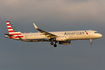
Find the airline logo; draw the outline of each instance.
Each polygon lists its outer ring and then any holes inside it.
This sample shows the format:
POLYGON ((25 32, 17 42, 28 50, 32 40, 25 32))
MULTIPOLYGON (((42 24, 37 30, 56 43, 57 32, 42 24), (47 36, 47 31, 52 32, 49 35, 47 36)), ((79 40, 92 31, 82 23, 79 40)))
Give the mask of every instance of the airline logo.
POLYGON ((85 31, 85 32, 88 36, 88 32, 85 31))
POLYGON ((65 35, 82 35, 86 33, 84 32, 65 32, 64 36, 65 35))
POLYGON ((86 33, 88 36, 88 32, 86 31, 84 32, 65 32, 64 35, 82 35, 86 33))
POLYGON ((10 38, 23 38, 23 35, 22 37, 21 32, 20 33, 14 25, 12 25, 14 24, 9 21, 6 21, 7 26, 9 34, 14 36, 10 36, 10 38))

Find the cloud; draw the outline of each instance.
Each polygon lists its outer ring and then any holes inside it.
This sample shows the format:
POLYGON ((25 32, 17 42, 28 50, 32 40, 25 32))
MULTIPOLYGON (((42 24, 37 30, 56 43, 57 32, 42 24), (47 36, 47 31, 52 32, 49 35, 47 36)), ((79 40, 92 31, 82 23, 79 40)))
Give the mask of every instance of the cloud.
POLYGON ((104 18, 105 20, 105 13, 104 15, 105 9, 105 3, 104 5, 105 1, 103 0, 78 0, 80 1, 76 0, 30 0, 32 1, 26 0, 8 0, 8 3, 7 0, 3 0, 1 3, 0 8, 1 9, 0 13, 2 13, 1 15, 3 19, 17 20, 21 19, 25 19, 31 21, 40 21, 40 20, 44 21, 48 20, 49 21, 56 21, 73 22, 79 22, 81 21, 88 22, 88 21, 96 23, 96 22, 99 23, 103 23, 105 22, 104 18))
POLYGON ((61 1, 72 2, 86 2, 90 0, 63 0, 61 1))

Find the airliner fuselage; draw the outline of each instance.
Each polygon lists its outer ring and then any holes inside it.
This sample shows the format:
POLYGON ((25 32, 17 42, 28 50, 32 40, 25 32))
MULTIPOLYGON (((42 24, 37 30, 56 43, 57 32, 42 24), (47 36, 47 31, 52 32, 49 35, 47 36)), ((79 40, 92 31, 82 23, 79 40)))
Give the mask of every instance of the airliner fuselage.
POLYGON ((89 38, 91 45, 92 43, 92 39, 95 39, 103 37, 101 36, 103 35, 94 30, 86 30, 72 31, 61 31, 51 32, 47 32, 41 29, 40 29, 33 23, 35 27, 39 32, 40 30, 40 33, 23 33, 19 32, 16 28, 10 21, 6 21, 7 26, 9 34, 5 33, 5 37, 8 38, 22 41, 31 42, 41 42, 45 41, 52 42, 49 44, 53 45, 53 42, 55 42, 54 47, 58 46, 56 44, 58 41, 60 45, 61 44, 65 44, 64 45, 70 44, 71 40, 88 40, 89 38))
MULTIPOLYGON (((55 35, 56 35, 60 37, 65 37, 67 41, 68 40, 81 40, 94 39, 100 38, 103 36, 101 34, 96 31, 92 30, 84 30, 82 31, 66 31, 52 32, 48 32, 55 35)), ((40 33, 23 33, 21 34, 25 37, 22 38, 23 40, 32 42, 37 41, 37 42, 40 41, 49 41, 48 37, 47 37, 44 35, 40 33)), ((59 39, 59 41, 60 41, 60 40, 59 39)), ((61 39, 61 41, 62 41, 62 40, 61 39)))

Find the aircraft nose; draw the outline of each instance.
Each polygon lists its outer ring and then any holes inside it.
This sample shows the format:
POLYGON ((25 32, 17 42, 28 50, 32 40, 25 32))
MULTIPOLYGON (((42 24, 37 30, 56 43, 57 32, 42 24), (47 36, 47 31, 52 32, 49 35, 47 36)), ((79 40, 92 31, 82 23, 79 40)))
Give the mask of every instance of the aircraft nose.
POLYGON ((99 34, 100 39, 102 36, 102 34, 99 34))

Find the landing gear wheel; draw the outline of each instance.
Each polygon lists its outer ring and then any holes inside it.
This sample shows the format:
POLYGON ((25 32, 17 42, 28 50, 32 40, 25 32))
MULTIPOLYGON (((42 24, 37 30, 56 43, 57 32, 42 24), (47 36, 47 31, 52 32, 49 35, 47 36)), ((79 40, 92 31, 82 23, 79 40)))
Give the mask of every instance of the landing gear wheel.
POLYGON ((57 47, 56 43, 55 45, 54 43, 54 47, 57 47))
POLYGON ((89 43, 92 44, 92 42, 89 43))
POLYGON ((49 43, 52 45, 53 45, 53 42, 49 43))

